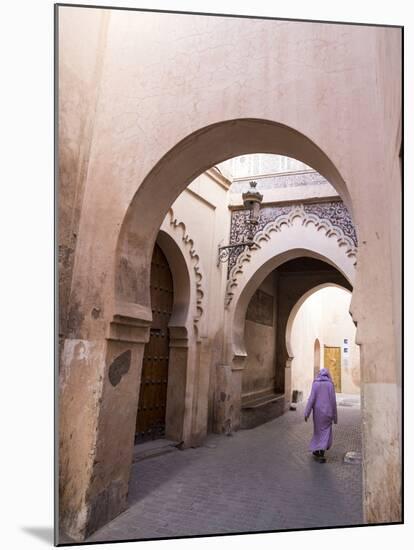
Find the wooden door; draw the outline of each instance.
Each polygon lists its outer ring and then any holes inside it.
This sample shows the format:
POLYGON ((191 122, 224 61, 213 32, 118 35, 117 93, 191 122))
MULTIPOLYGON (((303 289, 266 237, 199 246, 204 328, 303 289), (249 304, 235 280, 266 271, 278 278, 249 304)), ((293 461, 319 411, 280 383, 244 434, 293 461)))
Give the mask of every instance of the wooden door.
POLYGON ((332 379, 335 386, 335 391, 340 394, 341 390, 341 347, 332 347, 324 346, 324 364, 325 368, 329 369, 330 374, 332 379))
POLYGON ((169 350, 169 342, 168 323, 171 315, 173 304, 173 282, 171 272, 166 258, 159 246, 155 245, 151 266, 151 277, 150 286, 153 321, 150 331, 150 341, 145 345, 136 426, 136 442, 164 437, 165 431, 166 399, 167 393, 169 350))

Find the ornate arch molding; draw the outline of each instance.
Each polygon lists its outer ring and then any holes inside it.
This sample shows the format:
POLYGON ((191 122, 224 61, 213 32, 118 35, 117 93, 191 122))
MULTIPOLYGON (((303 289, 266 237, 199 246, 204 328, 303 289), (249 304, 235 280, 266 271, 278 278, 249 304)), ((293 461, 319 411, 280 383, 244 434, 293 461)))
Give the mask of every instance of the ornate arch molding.
POLYGON ((342 249, 347 258, 354 259, 353 266, 356 267, 357 248, 352 239, 345 235, 341 228, 333 225, 328 219, 319 217, 317 214, 306 212, 303 205, 299 205, 292 208, 289 213, 279 216, 277 219, 270 222, 261 230, 256 233, 253 240, 255 244, 249 249, 245 249, 238 257, 234 266, 230 272, 226 288, 225 301, 226 309, 230 306, 234 296, 236 288, 244 271, 245 264, 249 263, 252 259, 254 260, 255 252, 262 248, 272 241, 275 233, 285 232, 297 224, 306 227, 312 228, 319 232, 323 232, 327 239, 336 238, 338 247, 342 249))
POLYGON ((161 228, 174 236, 177 243, 181 243, 181 247, 192 267, 192 271, 194 275, 191 282, 193 286, 194 298, 192 306, 192 316, 194 327, 198 334, 200 331, 201 321, 204 311, 204 297, 205 295, 203 281, 204 277, 200 262, 200 258, 195 247, 194 241, 189 235, 185 223, 177 218, 172 208, 170 208, 161 228))

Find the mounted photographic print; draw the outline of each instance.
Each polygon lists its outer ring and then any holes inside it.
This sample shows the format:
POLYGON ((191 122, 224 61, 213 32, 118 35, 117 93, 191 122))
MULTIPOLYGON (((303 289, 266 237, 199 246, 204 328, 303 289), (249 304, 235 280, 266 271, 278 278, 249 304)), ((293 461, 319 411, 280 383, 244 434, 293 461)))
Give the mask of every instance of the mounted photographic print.
POLYGON ((60 4, 55 6, 56 49, 57 231, 58 256, 57 467, 56 544, 66 545, 402 523, 401 207, 402 195, 402 27, 117 8, 60 4))

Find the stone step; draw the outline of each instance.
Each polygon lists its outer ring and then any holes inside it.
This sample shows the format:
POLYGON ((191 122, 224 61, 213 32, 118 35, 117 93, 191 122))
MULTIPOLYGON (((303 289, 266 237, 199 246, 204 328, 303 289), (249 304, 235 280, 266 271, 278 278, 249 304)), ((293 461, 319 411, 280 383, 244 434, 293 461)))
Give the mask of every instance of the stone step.
POLYGON ((242 404, 242 409, 253 409, 265 406, 268 404, 272 403, 283 398, 285 394, 278 394, 273 393, 269 394, 254 398, 242 404))
POLYGON ((269 421, 283 414, 285 406, 284 394, 278 394, 272 393, 270 394, 263 395, 255 399, 252 399, 242 404, 241 413, 241 429, 250 429, 269 421))
POLYGON ((134 463, 149 458, 162 455, 171 452, 177 451, 178 449, 179 442, 163 438, 158 440, 149 441, 135 445, 134 449, 133 460, 134 463))

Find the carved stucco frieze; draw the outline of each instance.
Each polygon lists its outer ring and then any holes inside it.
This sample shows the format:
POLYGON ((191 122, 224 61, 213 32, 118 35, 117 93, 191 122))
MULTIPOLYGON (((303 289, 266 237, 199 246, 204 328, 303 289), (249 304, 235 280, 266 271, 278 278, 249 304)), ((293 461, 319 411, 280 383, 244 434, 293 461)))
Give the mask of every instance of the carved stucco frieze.
POLYGON ((196 310, 193 319, 195 327, 199 322, 204 310, 204 306, 203 302, 204 296, 204 292, 202 283, 203 275, 199 262, 200 259, 195 247, 193 239, 189 235, 185 223, 177 219, 172 208, 170 208, 168 213, 170 217, 170 226, 176 231, 180 231, 181 235, 181 239, 184 244, 191 259, 195 276, 196 304, 196 310))
POLYGON ((342 201, 332 201, 324 203, 304 204, 304 209, 307 214, 313 214, 322 219, 328 220, 335 227, 341 229, 345 236, 351 239, 356 248, 358 245, 357 237, 355 228, 348 210, 342 201))
MULTIPOLYGON (((230 240, 229 244, 234 244, 248 240, 249 240, 249 225, 248 227, 249 214, 248 210, 237 210, 232 212, 230 234, 230 240)), ((259 231, 263 230, 265 226, 280 216, 289 213, 291 206, 265 206, 261 208, 257 225, 253 228, 253 237, 259 231)), ((236 263, 237 259, 244 250, 244 248, 241 249, 237 248, 230 251, 228 265, 228 278, 232 269, 236 263)))
MULTIPOLYGON (((356 248, 358 244, 355 228, 348 210, 342 201, 332 201, 328 202, 298 205, 304 208, 305 214, 311 214, 316 216, 320 219, 329 221, 332 226, 341 230, 345 236, 349 238, 353 243, 356 248)), ((254 235, 261 231, 270 223, 277 220, 280 217, 289 214, 292 210, 297 208, 297 205, 275 206, 269 205, 261 207, 258 223, 254 229, 254 235)), ((247 210, 237 210, 232 212, 230 235, 230 244, 234 244, 248 239, 248 220, 249 214, 247 210)), ((228 271, 228 277, 238 258, 244 249, 232 249, 229 254, 228 271)))
MULTIPOLYGON (((284 207, 270 207, 273 216, 268 211, 259 224, 253 238, 254 244, 251 248, 245 248, 243 252, 237 255, 229 272, 225 298, 226 307, 230 305, 234 294, 234 290, 243 271, 243 266, 254 258, 255 251, 265 246, 276 234, 293 226, 295 221, 300 220, 301 225, 306 226, 310 224, 325 233, 326 237, 335 237, 339 247, 343 247, 345 255, 356 260, 357 248, 356 234, 353 226, 349 226, 346 216, 350 217, 348 212, 342 202, 342 208, 329 208, 330 203, 326 203, 328 208, 324 208, 325 204, 305 205, 292 205, 284 207), (341 219, 346 232, 339 224, 341 219), (332 214, 334 224, 328 214, 332 214), (263 222, 273 217, 271 221, 263 222)), ((241 228, 243 224, 240 219, 247 219, 247 211, 238 211, 245 216, 237 216, 241 228)), ((247 231, 244 226, 243 231, 247 231)))

